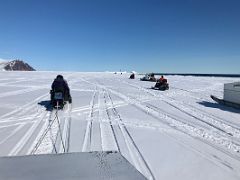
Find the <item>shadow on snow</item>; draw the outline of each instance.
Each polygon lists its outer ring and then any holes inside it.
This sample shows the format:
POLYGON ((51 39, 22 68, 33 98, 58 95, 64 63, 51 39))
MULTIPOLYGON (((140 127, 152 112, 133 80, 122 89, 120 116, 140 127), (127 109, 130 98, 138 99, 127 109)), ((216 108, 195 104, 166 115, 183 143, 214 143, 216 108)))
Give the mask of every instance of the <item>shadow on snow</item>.
POLYGON ((221 104, 215 103, 215 102, 201 101, 203 102, 198 102, 198 104, 203 105, 203 106, 212 108, 219 109, 225 111, 227 111, 235 113, 240 113, 240 109, 235 108, 226 106, 221 104))
POLYGON ((51 101, 49 100, 44 100, 46 101, 42 101, 37 104, 45 107, 47 111, 52 111, 53 109, 51 105, 51 101))

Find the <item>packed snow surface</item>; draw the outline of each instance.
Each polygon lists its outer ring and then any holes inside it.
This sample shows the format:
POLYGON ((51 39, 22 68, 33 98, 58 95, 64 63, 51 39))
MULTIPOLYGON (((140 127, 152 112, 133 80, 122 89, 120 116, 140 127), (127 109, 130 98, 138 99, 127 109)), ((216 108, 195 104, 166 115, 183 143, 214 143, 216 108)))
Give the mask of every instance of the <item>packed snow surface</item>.
POLYGON ((66 104, 65 109, 57 111, 49 109, 49 92, 51 84, 58 72, 0 72, 0 156, 7 156, 75 152, 104 151, 118 151, 140 172, 148 179, 189 180, 210 180, 214 179, 223 180, 240 179, 240 110, 222 106, 216 103, 210 98, 211 94, 221 98, 223 94, 223 84, 240 80, 235 78, 167 76, 171 88, 167 91, 152 90, 150 86, 154 86, 154 82, 143 82, 138 79, 142 76, 137 75, 135 79, 128 79, 130 74, 98 73, 62 73, 70 85, 73 104, 66 104))

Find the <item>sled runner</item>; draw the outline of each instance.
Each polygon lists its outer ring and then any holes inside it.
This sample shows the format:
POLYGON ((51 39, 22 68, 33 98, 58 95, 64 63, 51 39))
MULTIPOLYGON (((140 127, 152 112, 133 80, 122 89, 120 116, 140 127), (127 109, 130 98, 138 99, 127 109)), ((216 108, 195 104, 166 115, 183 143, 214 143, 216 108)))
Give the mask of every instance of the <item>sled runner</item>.
POLYGON ((212 95, 210 97, 216 102, 222 105, 223 105, 235 108, 240 109, 240 104, 234 103, 229 101, 223 100, 225 99, 220 99, 212 95))

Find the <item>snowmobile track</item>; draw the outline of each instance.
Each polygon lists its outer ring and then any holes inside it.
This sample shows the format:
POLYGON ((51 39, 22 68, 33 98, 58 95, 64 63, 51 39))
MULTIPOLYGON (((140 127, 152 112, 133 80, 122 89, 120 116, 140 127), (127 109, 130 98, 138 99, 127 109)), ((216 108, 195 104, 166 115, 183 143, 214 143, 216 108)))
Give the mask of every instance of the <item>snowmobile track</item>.
POLYGON ((72 104, 69 104, 68 102, 68 104, 64 106, 64 110, 62 115, 62 117, 60 113, 58 124, 58 129, 57 134, 56 141, 59 140, 60 142, 59 141, 60 146, 58 150, 58 153, 65 153, 69 152, 70 144, 70 136, 71 124, 71 120, 72 104), (57 139, 57 137, 58 137, 60 138, 57 139), (67 110, 66 108, 67 105, 67 110))
POLYGON ((10 156, 17 155, 28 141, 33 135, 33 134, 39 126, 40 124, 44 119, 48 113, 47 112, 43 112, 41 118, 40 117, 37 121, 36 120, 33 124, 28 130, 25 134, 19 141, 8 155, 10 156))
MULTIPOLYGON (((120 114, 118 112, 114 106, 110 93, 111 91, 104 86, 100 84, 98 84, 92 83, 86 80, 83 80, 86 82, 102 89, 106 92, 107 92, 108 99, 110 100, 111 108, 110 108, 115 116, 115 118, 113 118, 118 120, 113 120, 117 122, 117 125, 121 132, 125 142, 130 155, 133 161, 136 168, 141 172, 147 176, 149 180, 155 180, 155 178, 150 168, 147 163, 136 144, 121 118, 120 114)), ((118 144, 117 138, 116 138, 114 129, 112 129, 112 132, 115 139, 115 143, 118 144)), ((121 150, 118 145, 118 147, 121 153, 121 150)), ((91 102, 92 102, 94 98, 93 97, 91 102)), ((108 115, 108 111, 106 108, 107 113, 108 115)), ((110 126, 111 124, 111 119, 110 121, 110 126)), ((108 116, 109 118, 111 117, 109 116, 108 116)), ((106 105, 106 100, 105 103, 106 105)))
POLYGON ((4 93, 2 93, 0 94, 0 98, 11 96, 20 95, 22 94, 31 92, 42 89, 43 88, 36 87, 34 88, 28 88, 20 90, 12 91, 4 93))
POLYGON ((40 147, 44 139, 49 131, 51 127, 54 122, 55 121, 50 121, 52 117, 52 116, 55 112, 55 110, 54 110, 50 112, 49 116, 45 122, 45 125, 43 126, 35 140, 35 143, 33 143, 33 146, 29 149, 28 154, 38 154, 39 147, 40 147))
MULTIPOLYGON (((182 123, 185 123, 194 128, 196 128, 194 124, 189 122, 190 121, 184 120, 182 117, 180 122, 179 118, 174 115, 168 113, 164 111, 164 110, 152 105, 148 103, 147 106, 147 107, 156 111, 164 113, 167 117, 171 118, 182 123)), ((230 141, 226 140, 225 144, 226 143, 233 144, 229 146, 236 146, 235 149, 236 147, 236 151, 238 154, 240 147, 240 146, 239 142, 234 139, 233 140, 231 135, 230 137, 230 135, 225 133, 223 134, 217 132, 213 132, 217 134, 214 134, 219 136, 217 137, 221 137, 225 135, 226 138, 230 138, 231 139, 230 141)), ((202 126, 201 126, 202 129, 206 131, 210 131, 204 128, 206 127, 202 126)), ((210 132, 207 133, 211 134, 211 130, 210 132)), ((199 124, 198 126, 200 126, 199 124)))
POLYGON ((135 85, 131 85, 131 86, 139 89, 155 97, 171 106, 180 111, 191 117, 192 117, 201 122, 204 123, 212 128, 214 128, 226 134, 232 139, 234 139, 235 143, 239 145, 240 143, 240 130, 236 125, 232 125, 226 124, 226 121, 224 121, 219 118, 209 115, 205 112, 196 108, 185 103, 184 104, 181 102, 174 99, 170 97, 164 96, 161 94, 156 94, 146 89, 135 85), (204 118, 200 118, 197 116, 200 116, 204 118))
POLYGON ((104 89, 100 89, 98 98, 99 112, 98 120, 100 131, 101 143, 101 147, 103 151, 110 151, 108 150, 115 151, 119 151, 119 147, 118 142, 116 138, 115 132, 112 126, 111 118, 109 114, 108 107, 108 105, 106 101, 106 92, 104 89))
POLYGON ((135 98, 134 99, 128 96, 126 96, 116 91, 109 88, 108 90, 112 93, 118 96, 129 103, 133 105, 138 109, 152 116, 157 119, 158 119, 165 124, 186 134, 193 137, 198 139, 225 153, 232 157, 239 159, 240 159, 239 153, 240 147, 240 146, 239 146, 228 139, 225 139, 221 137, 218 137, 218 138, 209 131, 207 131, 204 129, 198 128, 182 122, 178 119, 171 117, 171 115, 167 115, 158 110, 150 109, 135 98), (231 150, 230 152, 225 149, 231 150))
POLYGON ((83 142, 82 149, 83 152, 90 151, 91 151, 92 137, 92 128, 93 118, 93 114, 95 105, 94 101, 95 102, 96 93, 97 91, 95 90, 91 99, 90 104, 90 109, 87 121, 87 124, 86 129, 84 134, 84 138, 83 142))
MULTIPOLYGON (((139 171, 143 173, 147 176, 149 180, 154 180, 155 178, 151 170, 143 156, 139 149, 130 133, 124 123, 120 115, 117 110, 114 106, 113 101, 111 97, 109 92, 107 92, 107 95, 110 101, 111 105, 111 109, 116 118, 113 119, 116 119, 118 127, 122 133, 123 136, 129 152, 132 158, 135 165, 135 167, 137 167, 139 171)), ((116 141, 117 143, 117 139, 115 137, 116 141)), ((114 133, 114 130, 113 131, 114 133)), ((120 151, 120 148, 119 149, 120 151)))
MULTIPOLYGON (((112 93, 118 96, 122 99, 128 103, 133 105, 140 110, 147 113, 148 114, 160 120, 169 126, 179 130, 191 136, 200 138, 201 142, 204 138, 204 142, 219 150, 224 152, 230 156, 232 157, 236 157, 238 160, 240 157, 239 158, 240 147, 238 141, 234 140, 232 143, 233 140, 229 140, 229 138, 225 139, 219 135, 218 138, 205 128, 198 128, 194 125, 190 125, 187 123, 179 121, 179 119, 176 119, 169 114, 164 114, 163 115, 161 111, 152 109, 142 104, 143 103, 136 98, 135 98, 124 95, 117 91, 110 88, 108 90, 112 93), (175 123, 174 127, 172 123, 167 123, 162 120, 165 120, 172 121, 175 123), (231 150, 231 152, 230 152, 225 149, 231 150), (166 115, 167 115, 167 119, 166 119, 166 115), (161 117, 163 118, 159 118, 159 116, 161 117)), ((159 98, 159 96, 141 87, 133 85, 130 86, 132 86, 139 89, 144 91, 158 98, 159 98)), ((97 85, 103 88, 104 88, 104 86, 99 84, 97 85)), ((161 99, 165 97, 161 95, 161 99)), ((231 137, 231 136, 232 135, 228 134, 227 135, 231 137)))
POLYGON ((105 108, 107 115, 110 127, 111 127, 112 132, 117 148, 117 149, 120 153, 120 147, 118 141, 116 137, 116 134, 112 124, 112 118, 111 120, 109 109, 107 108, 107 104, 106 93, 108 97, 109 95, 109 93, 104 90, 104 98, 105 108))
POLYGON ((25 124, 21 124, 19 125, 6 137, 0 141, 0 145, 7 141, 7 140, 13 136, 23 128, 25 124))
MULTIPOLYGON (((61 118, 63 117, 58 117, 58 110, 53 109, 49 114, 45 121, 45 125, 43 125, 38 135, 35 139, 35 142, 28 152, 30 154, 39 154, 43 153, 41 149, 44 149, 44 153, 50 152, 55 153, 64 152, 68 151, 69 147, 69 138, 70 126, 70 116, 67 116, 65 120, 66 125, 66 129, 63 134, 61 126, 61 118), (58 148, 57 145, 58 136, 62 136, 60 138, 60 145, 58 148), (63 138, 62 134, 63 136, 64 134, 64 140, 63 138), (62 151, 61 147, 62 148, 64 149, 62 151), (51 118, 55 117, 54 118, 54 119, 51 118), (48 145, 51 144, 51 146, 48 145)), ((71 112, 71 106, 66 110, 65 108, 63 113, 70 114, 71 112)))
MULTIPOLYGON (((155 110, 151 111, 150 109, 146 109, 146 106, 141 106, 141 101, 137 102, 130 97, 122 94, 114 90, 110 89, 107 90, 113 94, 114 94, 130 104, 134 106, 138 109, 157 119, 164 124, 182 133, 195 139, 200 141, 205 144, 234 159, 235 160, 240 161, 239 155, 239 151, 235 151, 231 152, 227 151, 228 147, 231 147, 231 145, 229 146, 226 144, 220 144, 219 146, 218 142, 213 139, 206 138, 209 136, 204 132, 202 135, 202 133, 203 132, 199 131, 199 128, 191 127, 190 126, 186 124, 178 123, 177 118, 176 120, 172 119, 171 120, 170 122, 166 122, 166 120, 159 117, 160 113, 161 115, 161 110, 160 112, 155 110), (193 132, 198 133, 194 135, 190 132, 193 132), (197 134, 200 132, 201 134, 197 134)), ((237 172, 238 167, 234 166, 234 164, 232 168, 227 161, 219 159, 219 158, 216 159, 213 155, 202 152, 195 148, 190 144, 187 142, 182 142, 181 138, 180 140, 176 139, 177 136, 175 137, 171 137, 174 138, 179 143, 183 144, 186 147, 191 150, 191 149, 195 152, 200 153, 202 157, 204 157, 214 163, 217 164, 219 163, 225 167, 230 168, 230 170, 234 170, 238 177, 239 175, 238 170, 237 172)), ((165 131, 164 131, 166 135, 170 137, 174 135, 165 131)))
POLYGON ((38 106, 37 103, 41 100, 45 98, 50 94, 46 93, 44 94, 41 96, 40 96, 32 101, 12 111, 1 116, 0 119, 2 119, 11 116, 10 118, 12 119, 13 114, 18 120, 19 116, 27 112, 31 109, 33 109, 33 108, 38 106))

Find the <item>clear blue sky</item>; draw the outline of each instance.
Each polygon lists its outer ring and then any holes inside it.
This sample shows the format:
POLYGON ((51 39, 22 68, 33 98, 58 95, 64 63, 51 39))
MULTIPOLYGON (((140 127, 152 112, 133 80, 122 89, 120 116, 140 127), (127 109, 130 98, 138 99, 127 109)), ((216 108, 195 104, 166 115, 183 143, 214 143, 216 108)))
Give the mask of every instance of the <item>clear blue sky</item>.
POLYGON ((115 71, 120 69, 129 71, 134 70, 140 72, 169 72, 192 73, 240 73, 240 0, 234 0, 0 0, 0 58, 5 59, 19 58, 25 60, 35 68, 39 70, 93 71, 115 71))

